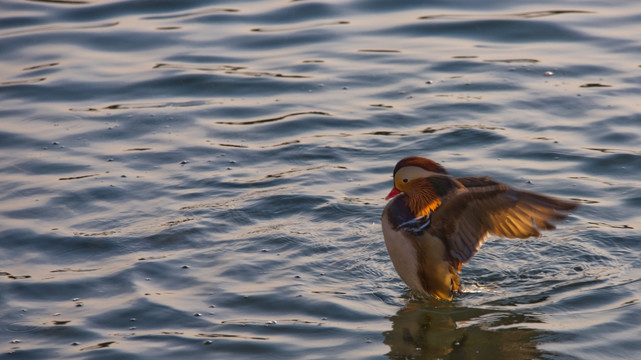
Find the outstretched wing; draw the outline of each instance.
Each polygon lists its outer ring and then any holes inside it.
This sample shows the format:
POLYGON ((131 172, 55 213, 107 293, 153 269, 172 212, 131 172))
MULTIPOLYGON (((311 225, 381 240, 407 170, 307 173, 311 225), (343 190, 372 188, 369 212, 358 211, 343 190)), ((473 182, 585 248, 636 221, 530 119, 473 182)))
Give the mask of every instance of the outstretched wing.
POLYGON ((452 263, 457 267, 475 255, 489 234, 510 238, 527 238, 533 236, 539 236, 541 230, 551 230, 556 228, 550 221, 559 221, 567 218, 567 212, 577 207, 576 203, 526 191, 518 190, 488 178, 467 177, 455 179, 466 187, 449 196, 443 203, 432 215, 432 226, 430 230, 445 241, 452 263))

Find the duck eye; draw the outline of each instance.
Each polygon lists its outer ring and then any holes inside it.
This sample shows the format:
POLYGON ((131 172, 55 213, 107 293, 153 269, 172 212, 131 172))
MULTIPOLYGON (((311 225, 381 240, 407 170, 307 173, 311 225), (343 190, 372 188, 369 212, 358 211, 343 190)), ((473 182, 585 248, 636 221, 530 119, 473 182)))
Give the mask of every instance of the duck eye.
POLYGON ((406 183, 409 181, 407 178, 402 179, 403 182, 406 183))

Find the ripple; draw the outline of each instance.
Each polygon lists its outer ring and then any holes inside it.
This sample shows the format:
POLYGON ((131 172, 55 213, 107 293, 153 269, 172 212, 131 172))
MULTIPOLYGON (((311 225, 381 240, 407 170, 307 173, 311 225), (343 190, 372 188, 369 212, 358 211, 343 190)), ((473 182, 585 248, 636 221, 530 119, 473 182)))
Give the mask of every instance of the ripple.
POLYGON ((272 118, 253 120, 241 122, 217 122, 217 124, 234 125, 251 125, 267 123, 277 121, 283 120, 289 117, 304 115, 318 115, 331 116, 331 114, 323 112, 317 111, 309 111, 305 112, 300 112, 294 113, 272 118))
POLYGON ((445 23, 419 23, 402 26, 384 30, 384 33, 410 37, 423 36, 458 37, 480 40, 506 43, 537 42, 545 41, 562 42, 573 41, 578 42, 592 40, 587 35, 559 24, 534 20, 486 19, 455 21, 449 21, 445 23))

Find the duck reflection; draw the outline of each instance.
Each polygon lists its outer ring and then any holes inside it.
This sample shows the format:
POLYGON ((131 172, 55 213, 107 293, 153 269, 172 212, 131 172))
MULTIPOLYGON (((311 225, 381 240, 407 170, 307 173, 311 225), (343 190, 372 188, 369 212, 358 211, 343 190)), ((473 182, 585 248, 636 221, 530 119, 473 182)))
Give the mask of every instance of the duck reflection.
POLYGON ((444 358, 463 359, 527 359, 540 358, 545 354, 536 347, 544 334, 536 330, 522 328, 527 324, 541 322, 536 316, 505 311, 462 307, 458 307, 453 303, 434 300, 430 301, 419 301, 411 300, 390 319, 392 323, 391 331, 384 332, 384 343, 390 347, 390 352, 386 355, 391 359, 440 359, 444 358))

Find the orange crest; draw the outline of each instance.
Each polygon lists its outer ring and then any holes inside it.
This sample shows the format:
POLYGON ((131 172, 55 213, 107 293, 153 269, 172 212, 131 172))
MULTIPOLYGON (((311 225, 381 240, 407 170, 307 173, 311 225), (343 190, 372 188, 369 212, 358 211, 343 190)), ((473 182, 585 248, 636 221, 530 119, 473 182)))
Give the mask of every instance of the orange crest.
POLYGON ((419 217, 428 215, 442 204, 441 199, 436 192, 431 182, 425 178, 420 178, 411 181, 409 185, 410 190, 407 191, 408 199, 408 205, 415 216, 419 217))

